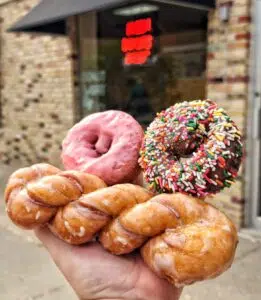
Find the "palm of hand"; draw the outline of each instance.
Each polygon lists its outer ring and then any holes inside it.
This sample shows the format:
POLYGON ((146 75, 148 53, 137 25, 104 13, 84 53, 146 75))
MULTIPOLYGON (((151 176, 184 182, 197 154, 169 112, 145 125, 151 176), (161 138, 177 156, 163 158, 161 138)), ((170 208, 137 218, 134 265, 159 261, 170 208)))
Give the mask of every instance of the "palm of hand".
POLYGON ((162 299, 175 300, 179 299, 181 290, 177 289, 164 280, 157 277, 143 262, 139 254, 133 254, 125 256, 116 256, 111 254, 106 251, 97 243, 90 243, 84 246, 76 247, 67 244, 53 236, 47 228, 37 230, 36 234, 46 247, 58 267, 77 294, 80 299, 126 299, 130 300, 147 299, 153 300, 162 299))

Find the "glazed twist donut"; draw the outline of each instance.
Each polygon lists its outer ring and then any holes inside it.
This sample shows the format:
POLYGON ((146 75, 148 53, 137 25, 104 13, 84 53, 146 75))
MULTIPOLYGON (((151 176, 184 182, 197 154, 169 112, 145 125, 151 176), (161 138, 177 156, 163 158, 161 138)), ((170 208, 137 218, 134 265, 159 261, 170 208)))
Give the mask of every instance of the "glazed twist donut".
POLYGON ((235 253, 238 240, 236 229, 231 221, 225 215, 215 208, 202 200, 179 193, 175 194, 163 194, 155 196, 145 203, 141 203, 123 212, 103 229, 100 235, 100 240, 104 248, 115 254, 122 254, 130 252, 133 245, 136 248, 142 245, 141 252, 143 259, 147 264, 158 276, 166 279, 177 287, 194 283, 194 282, 217 277, 231 266, 235 253))
POLYGON ((93 191, 99 188, 105 187, 106 185, 101 179, 94 175, 86 174, 76 171, 63 171, 49 164, 41 163, 26 168, 22 168, 14 172, 10 177, 8 181, 4 196, 6 203, 6 210, 11 220, 17 225, 26 229, 31 229, 41 224, 47 223, 55 214, 58 208, 67 204, 72 201, 76 200, 82 195, 93 191))
POLYGON ((49 227, 54 234, 65 241, 72 244, 80 244, 90 241, 97 233, 102 246, 112 253, 117 255, 129 253, 142 246, 141 255, 149 267, 159 276, 166 279, 176 286, 182 286, 206 279, 216 277, 229 268, 233 260, 238 239, 236 230, 232 222, 222 213, 215 208, 201 200, 182 194, 163 194, 155 196, 144 188, 131 184, 120 184, 108 187, 100 180, 86 174, 71 172, 62 172, 51 166, 41 164, 15 172, 10 179, 6 191, 6 198, 9 216, 18 224, 28 228, 32 228, 40 224, 49 222, 49 227), (42 213, 37 217, 38 212, 42 213), (80 188, 81 184, 85 188, 80 188), (29 209, 25 208, 29 205, 29 209))

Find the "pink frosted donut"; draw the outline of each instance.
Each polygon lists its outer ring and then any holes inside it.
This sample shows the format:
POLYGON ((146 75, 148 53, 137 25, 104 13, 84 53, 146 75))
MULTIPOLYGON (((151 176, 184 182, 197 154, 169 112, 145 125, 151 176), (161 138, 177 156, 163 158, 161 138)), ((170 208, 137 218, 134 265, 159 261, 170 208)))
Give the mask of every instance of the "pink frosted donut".
POLYGON ((95 113, 86 117, 71 128, 62 143, 62 152, 61 156, 65 169, 76 170, 96 175, 105 181, 109 185, 133 181, 140 171, 138 163, 139 151, 142 143, 143 135, 143 129, 135 119, 128 114, 121 111, 110 110, 103 112, 95 113))

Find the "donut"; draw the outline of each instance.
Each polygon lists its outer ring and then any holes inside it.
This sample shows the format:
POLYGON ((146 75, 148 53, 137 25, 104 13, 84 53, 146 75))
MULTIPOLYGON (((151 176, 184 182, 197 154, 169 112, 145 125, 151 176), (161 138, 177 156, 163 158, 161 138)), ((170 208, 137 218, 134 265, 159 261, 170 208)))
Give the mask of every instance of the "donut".
POLYGON ((154 195, 146 189, 140 186, 128 183, 106 187, 105 183, 96 176, 77 171, 62 171, 49 164, 40 163, 16 170, 9 178, 6 187, 4 196, 7 214, 13 223, 23 229, 33 229, 45 226, 58 238, 71 245, 85 245, 94 240, 98 241, 105 250, 115 255, 128 255, 139 250, 145 264, 158 276, 168 281, 176 287, 180 287, 219 276, 229 268, 233 262, 238 242, 237 229, 228 217, 210 204, 193 197, 179 193, 154 195))
POLYGON ((141 170, 138 163, 139 153, 144 134, 143 129, 135 119, 125 112, 114 110, 107 110, 109 111, 99 112, 89 115, 73 126, 68 132, 62 143, 62 151, 61 156, 62 162, 66 170, 76 170, 95 175, 105 181, 107 185, 113 185, 119 183, 124 183, 133 181, 139 174, 141 170))
POLYGON ((140 153, 139 163, 144 173, 144 178, 149 188, 154 191, 160 193, 169 193, 180 192, 200 198, 215 194, 227 187, 231 186, 237 176, 242 157, 242 149, 241 134, 237 127, 228 115, 223 108, 218 107, 216 103, 210 100, 197 100, 178 103, 159 113, 146 130, 140 153))

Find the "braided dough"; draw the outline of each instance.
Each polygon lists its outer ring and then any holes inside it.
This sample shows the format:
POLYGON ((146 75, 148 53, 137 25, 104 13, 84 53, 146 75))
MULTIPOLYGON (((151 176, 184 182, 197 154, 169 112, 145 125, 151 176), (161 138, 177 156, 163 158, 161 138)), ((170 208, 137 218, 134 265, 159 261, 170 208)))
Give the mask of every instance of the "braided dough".
POLYGON ((176 286, 182 286, 210 278, 216 277, 229 268, 233 261, 238 239, 236 230, 232 222, 222 213, 215 208, 201 200, 182 194, 163 194, 155 196, 150 192, 139 186, 131 184, 120 184, 109 187, 100 179, 96 176, 74 171, 62 171, 48 164, 38 164, 31 167, 21 169, 12 174, 8 182, 5 194, 8 215, 16 225, 29 229, 41 225, 48 224, 52 232, 58 237, 71 244, 82 244, 88 242, 97 234, 103 247, 112 253, 117 255, 129 253, 141 246, 141 254, 146 264, 159 276, 166 279, 176 286))
POLYGON ((76 200, 83 194, 89 193, 99 188, 105 187, 106 185, 101 179, 96 176, 90 174, 86 174, 76 171, 67 171, 63 172, 59 169, 48 164, 43 163, 41 164, 36 164, 30 167, 20 169, 16 171, 10 176, 5 192, 5 200, 7 204, 7 212, 12 221, 17 225, 26 229, 31 229, 41 224, 47 223, 56 213, 59 207, 67 204, 72 201, 76 200))

